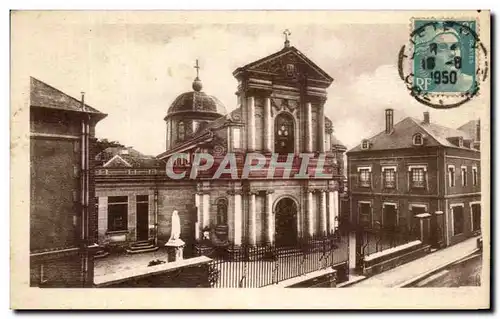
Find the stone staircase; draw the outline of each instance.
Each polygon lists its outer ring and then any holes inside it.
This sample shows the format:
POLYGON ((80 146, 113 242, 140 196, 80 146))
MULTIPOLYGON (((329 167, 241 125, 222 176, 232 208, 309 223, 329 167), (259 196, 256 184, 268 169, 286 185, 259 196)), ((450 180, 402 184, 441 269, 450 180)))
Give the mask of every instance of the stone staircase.
POLYGON ((159 247, 154 245, 154 243, 150 240, 144 240, 142 241, 137 241, 133 243, 131 243, 127 249, 126 248, 127 253, 132 254, 151 252, 155 251, 159 249, 159 247))
POLYGON ((100 246, 94 255, 95 260, 96 259, 103 258, 109 255, 111 253, 108 250, 101 246, 100 246))

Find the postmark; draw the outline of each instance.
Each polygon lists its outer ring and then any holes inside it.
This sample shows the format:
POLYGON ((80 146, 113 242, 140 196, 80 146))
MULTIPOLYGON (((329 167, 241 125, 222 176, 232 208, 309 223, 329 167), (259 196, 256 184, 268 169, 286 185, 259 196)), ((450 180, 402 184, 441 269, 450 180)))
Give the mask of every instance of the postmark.
POLYGON ((480 93, 480 85, 488 76, 487 50, 480 40, 478 34, 478 22, 474 19, 462 19, 458 20, 444 19, 424 19, 414 18, 412 22, 409 43, 401 48, 398 59, 399 75, 404 82, 411 95, 418 101, 426 105, 436 108, 450 108, 457 107, 469 101, 480 93))

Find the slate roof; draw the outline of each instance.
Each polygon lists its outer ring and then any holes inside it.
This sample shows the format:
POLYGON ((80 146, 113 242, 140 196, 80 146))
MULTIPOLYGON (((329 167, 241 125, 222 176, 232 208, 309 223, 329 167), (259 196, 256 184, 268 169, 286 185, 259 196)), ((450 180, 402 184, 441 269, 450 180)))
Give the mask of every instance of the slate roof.
POLYGON ((457 129, 465 132, 471 137, 475 139, 476 135, 477 125, 479 124, 479 120, 470 120, 470 121, 463 125, 457 129))
POLYGON ((157 160, 154 156, 145 155, 130 147, 108 147, 96 156, 96 160, 100 162, 100 166, 105 164, 114 158, 114 160, 106 166, 109 168, 125 167, 138 168, 152 168, 161 166, 161 161, 157 160), (125 149, 127 154, 122 154, 125 149), (126 165, 127 162, 130 166, 126 165))
POLYGON ((102 119, 107 116, 107 115, 90 106, 85 103, 85 110, 82 110, 81 101, 76 99, 57 89, 33 77, 30 77, 30 107, 36 107, 47 108, 65 111, 84 113, 90 114, 102 119))
POLYGON ((466 132, 456 129, 443 126, 432 122, 428 124, 424 123, 420 120, 411 117, 407 117, 394 125, 393 133, 385 134, 385 130, 372 137, 367 139, 370 143, 370 148, 367 150, 361 150, 361 143, 347 152, 348 153, 363 151, 386 150, 411 148, 418 147, 413 145, 413 138, 414 134, 419 133, 427 137, 425 146, 439 146, 456 148, 460 148, 452 143, 446 138, 457 137, 461 136, 465 139, 473 139, 466 132))
POLYGON ((169 108, 167 114, 170 115, 180 112, 202 112, 217 113, 223 115, 227 113, 225 108, 221 101, 214 96, 209 95, 204 92, 192 91, 183 93, 176 98, 169 108))

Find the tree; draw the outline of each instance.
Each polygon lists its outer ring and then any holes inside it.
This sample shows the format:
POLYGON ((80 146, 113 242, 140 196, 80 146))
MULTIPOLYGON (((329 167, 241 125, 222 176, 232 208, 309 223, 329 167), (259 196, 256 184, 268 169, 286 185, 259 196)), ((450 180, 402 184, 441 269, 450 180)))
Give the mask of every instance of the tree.
POLYGON ((97 139, 96 146, 96 154, 98 154, 104 150, 109 147, 126 147, 117 141, 110 141, 106 138, 102 138, 104 139, 97 139))

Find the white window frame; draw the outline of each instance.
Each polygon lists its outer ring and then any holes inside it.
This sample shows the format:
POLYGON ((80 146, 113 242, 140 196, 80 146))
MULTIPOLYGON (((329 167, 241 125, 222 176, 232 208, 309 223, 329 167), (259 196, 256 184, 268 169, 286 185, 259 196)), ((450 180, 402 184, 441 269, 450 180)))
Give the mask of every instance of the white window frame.
POLYGON ((361 209, 360 211, 361 205, 362 204, 368 204, 370 207, 370 218, 369 227, 372 228, 373 226, 373 206, 372 201, 360 201, 356 202, 358 203, 358 225, 360 221, 361 209))
POLYGON ((358 177, 358 187, 367 187, 371 188, 372 184, 372 167, 370 166, 359 166, 357 167, 358 177), (369 174, 369 186, 361 186, 360 179, 361 175, 360 174, 361 170, 368 170, 369 174))
POLYGON ((382 227, 384 224, 384 215, 383 211, 386 205, 387 206, 394 206, 396 211, 396 226, 399 226, 399 216, 398 203, 392 202, 383 202, 382 205, 382 215, 381 213, 382 227))
MULTIPOLYGON (((472 206, 475 205, 479 205, 480 207, 480 212, 481 214, 481 201, 472 201, 474 202, 469 202, 470 211, 471 225, 471 232, 472 232, 476 231, 474 230, 473 215, 472 206)), ((481 216, 480 214, 480 220, 482 219, 481 216)), ((479 230, 480 231, 481 229, 481 224, 479 230)))
POLYGON ((40 265, 39 271, 40 281, 39 279, 40 284, 44 284, 48 282, 48 280, 45 275, 44 266, 44 265, 42 262, 40 265))
POLYGON ((413 207, 417 207, 424 208, 426 213, 427 211, 428 213, 428 204, 414 203, 409 203, 409 211, 413 211, 412 210, 413 207))
POLYGON ((452 236, 456 236, 459 235, 464 234, 465 230, 462 230, 462 232, 457 234, 455 234, 454 229, 454 216, 455 212, 454 211, 454 207, 462 207, 462 212, 464 215, 464 221, 465 219, 465 207, 464 203, 453 203, 455 204, 450 204, 451 220, 451 224, 450 222, 451 228, 452 236))
POLYGON ((382 174, 382 178, 383 188, 386 188, 385 179, 385 170, 392 169, 394 170, 394 188, 388 188, 391 189, 397 189, 397 165, 382 165, 381 170, 382 174))
MULTIPOLYGON (((408 173, 409 171, 408 178, 408 185, 409 189, 413 187, 412 180, 412 170, 415 169, 423 169, 424 171, 424 177, 425 181, 424 185, 424 189, 427 189, 428 180, 427 171, 427 165, 419 164, 421 165, 409 165, 408 168, 408 173)), ((416 187, 414 188, 421 189, 423 188, 416 187)))
POLYGON ((417 134, 414 134, 412 139, 413 143, 413 145, 420 146, 424 144, 423 137, 424 136, 420 133, 415 133, 417 134), (416 139, 419 135, 421 143, 416 143, 416 139))
POLYGON ((467 186, 467 175, 468 169, 467 171, 467 166, 461 166, 461 179, 462 185, 463 187, 467 186), (465 176, 464 173, 464 169, 465 171, 465 176))
POLYGON ((472 184, 473 186, 477 186, 478 182, 478 171, 477 166, 472 166, 472 184))
POLYGON ((448 165, 447 168, 448 182, 448 186, 450 187, 454 187, 456 185, 455 182, 456 176, 456 172, 455 165, 448 165), (454 169, 453 170, 453 179, 452 179, 450 171, 450 168, 454 169))

